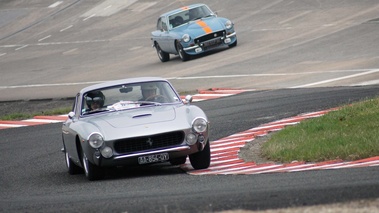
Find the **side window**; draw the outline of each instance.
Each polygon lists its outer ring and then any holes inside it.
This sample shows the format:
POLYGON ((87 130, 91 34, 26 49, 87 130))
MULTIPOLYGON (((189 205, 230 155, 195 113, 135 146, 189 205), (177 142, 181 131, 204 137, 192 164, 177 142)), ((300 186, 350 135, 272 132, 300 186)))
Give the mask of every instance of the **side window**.
POLYGON ((75 100, 73 104, 72 109, 71 111, 75 113, 76 114, 80 114, 79 110, 77 109, 81 107, 77 107, 79 106, 79 101, 80 93, 78 93, 75 98, 75 100))
POLYGON ((161 17, 162 26, 162 30, 164 31, 168 31, 168 27, 166 23, 166 18, 165 17, 161 17))
POLYGON ((162 21, 160 17, 157 22, 157 30, 162 30, 162 21))

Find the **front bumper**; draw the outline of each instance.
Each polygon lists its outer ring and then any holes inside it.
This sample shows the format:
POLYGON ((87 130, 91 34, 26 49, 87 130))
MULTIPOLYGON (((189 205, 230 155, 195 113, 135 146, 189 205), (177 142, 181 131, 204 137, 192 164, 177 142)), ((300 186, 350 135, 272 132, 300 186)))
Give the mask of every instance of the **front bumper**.
MULTIPOLYGON (((140 157, 153 155, 158 154, 167 153, 170 159, 186 156, 197 152, 203 149, 205 144, 196 143, 196 144, 190 146, 188 145, 184 145, 176 147, 167 148, 156 150, 150 150, 142 152, 125 154, 121 155, 116 155, 110 158, 106 158, 102 157, 100 153, 93 153, 93 158, 94 164, 103 167, 127 166, 133 166, 140 165, 138 159, 140 157)), ((153 163, 159 163, 158 161, 153 163)), ((164 160, 160 162, 165 162, 164 160)))
POLYGON ((235 42, 236 40, 236 32, 231 33, 231 34, 209 40, 194 44, 194 45, 187 47, 183 48, 184 51, 188 54, 192 55, 201 53, 211 49, 213 49, 219 46, 229 45, 235 42))

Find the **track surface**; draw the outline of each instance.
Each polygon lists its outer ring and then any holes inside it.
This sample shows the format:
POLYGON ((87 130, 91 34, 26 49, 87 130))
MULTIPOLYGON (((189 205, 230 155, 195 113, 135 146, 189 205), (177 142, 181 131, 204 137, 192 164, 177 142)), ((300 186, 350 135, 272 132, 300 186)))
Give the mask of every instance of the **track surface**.
MULTIPOLYGON (((0 183, 2 187, 0 194, 0 209, 5 212, 35 211, 44 212, 60 211, 64 212, 87 211, 114 212, 194 212, 245 209, 250 210, 331 203, 379 197, 378 167, 350 168, 341 169, 247 175, 189 175, 179 168, 166 164, 136 168, 110 169, 105 180, 93 182, 88 182, 83 175, 72 176, 67 173, 63 155, 60 151, 62 145, 60 136, 61 124, 48 124, 26 127, 4 129, 0 131, 0 148, 3 152, 0 158, 3 163, 0 167, 0 183)), ((328 109, 367 97, 378 95, 378 86, 352 88, 300 89, 246 92, 241 94, 195 103, 205 110, 211 122, 212 141, 216 141, 230 135, 229 131, 236 133, 245 131, 247 126, 254 127, 298 115, 302 112, 314 112, 322 108, 328 109)))

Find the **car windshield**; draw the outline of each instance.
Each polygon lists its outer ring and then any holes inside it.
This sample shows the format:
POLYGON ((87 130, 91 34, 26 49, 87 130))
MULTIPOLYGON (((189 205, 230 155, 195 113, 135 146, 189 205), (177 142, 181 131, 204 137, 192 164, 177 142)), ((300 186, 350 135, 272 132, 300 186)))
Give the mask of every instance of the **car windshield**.
POLYGON ((169 20, 170 28, 172 29, 188 23, 192 21, 204 18, 213 15, 213 13, 207 6, 203 5, 198 7, 197 7, 189 9, 189 10, 182 11, 180 12, 169 16, 169 20))
POLYGON ((147 82, 127 84, 90 91, 84 94, 81 109, 82 115, 102 112, 107 111, 115 111, 131 109, 140 107, 157 106, 168 104, 180 103, 181 101, 171 86, 166 81, 158 81, 154 82, 147 82))

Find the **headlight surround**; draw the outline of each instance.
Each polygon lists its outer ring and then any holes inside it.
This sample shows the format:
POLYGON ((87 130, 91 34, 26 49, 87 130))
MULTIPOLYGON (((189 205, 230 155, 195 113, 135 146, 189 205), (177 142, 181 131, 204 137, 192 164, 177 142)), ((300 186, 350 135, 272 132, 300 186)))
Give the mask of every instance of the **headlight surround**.
POLYGON ((191 38, 190 37, 188 34, 185 34, 182 36, 182 40, 187 43, 188 42, 189 42, 191 38))
POLYGON ((103 136, 99 133, 93 133, 88 137, 88 141, 90 145, 90 146, 96 149, 101 147, 104 143, 104 141, 103 136))
POLYGON ((233 25, 231 21, 229 20, 225 22, 225 25, 226 29, 231 29, 233 25))
POLYGON ((197 132, 198 133, 202 133, 206 131, 208 126, 208 123, 206 119, 199 117, 200 118, 195 118, 192 123, 192 127, 193 131, 197 132))

